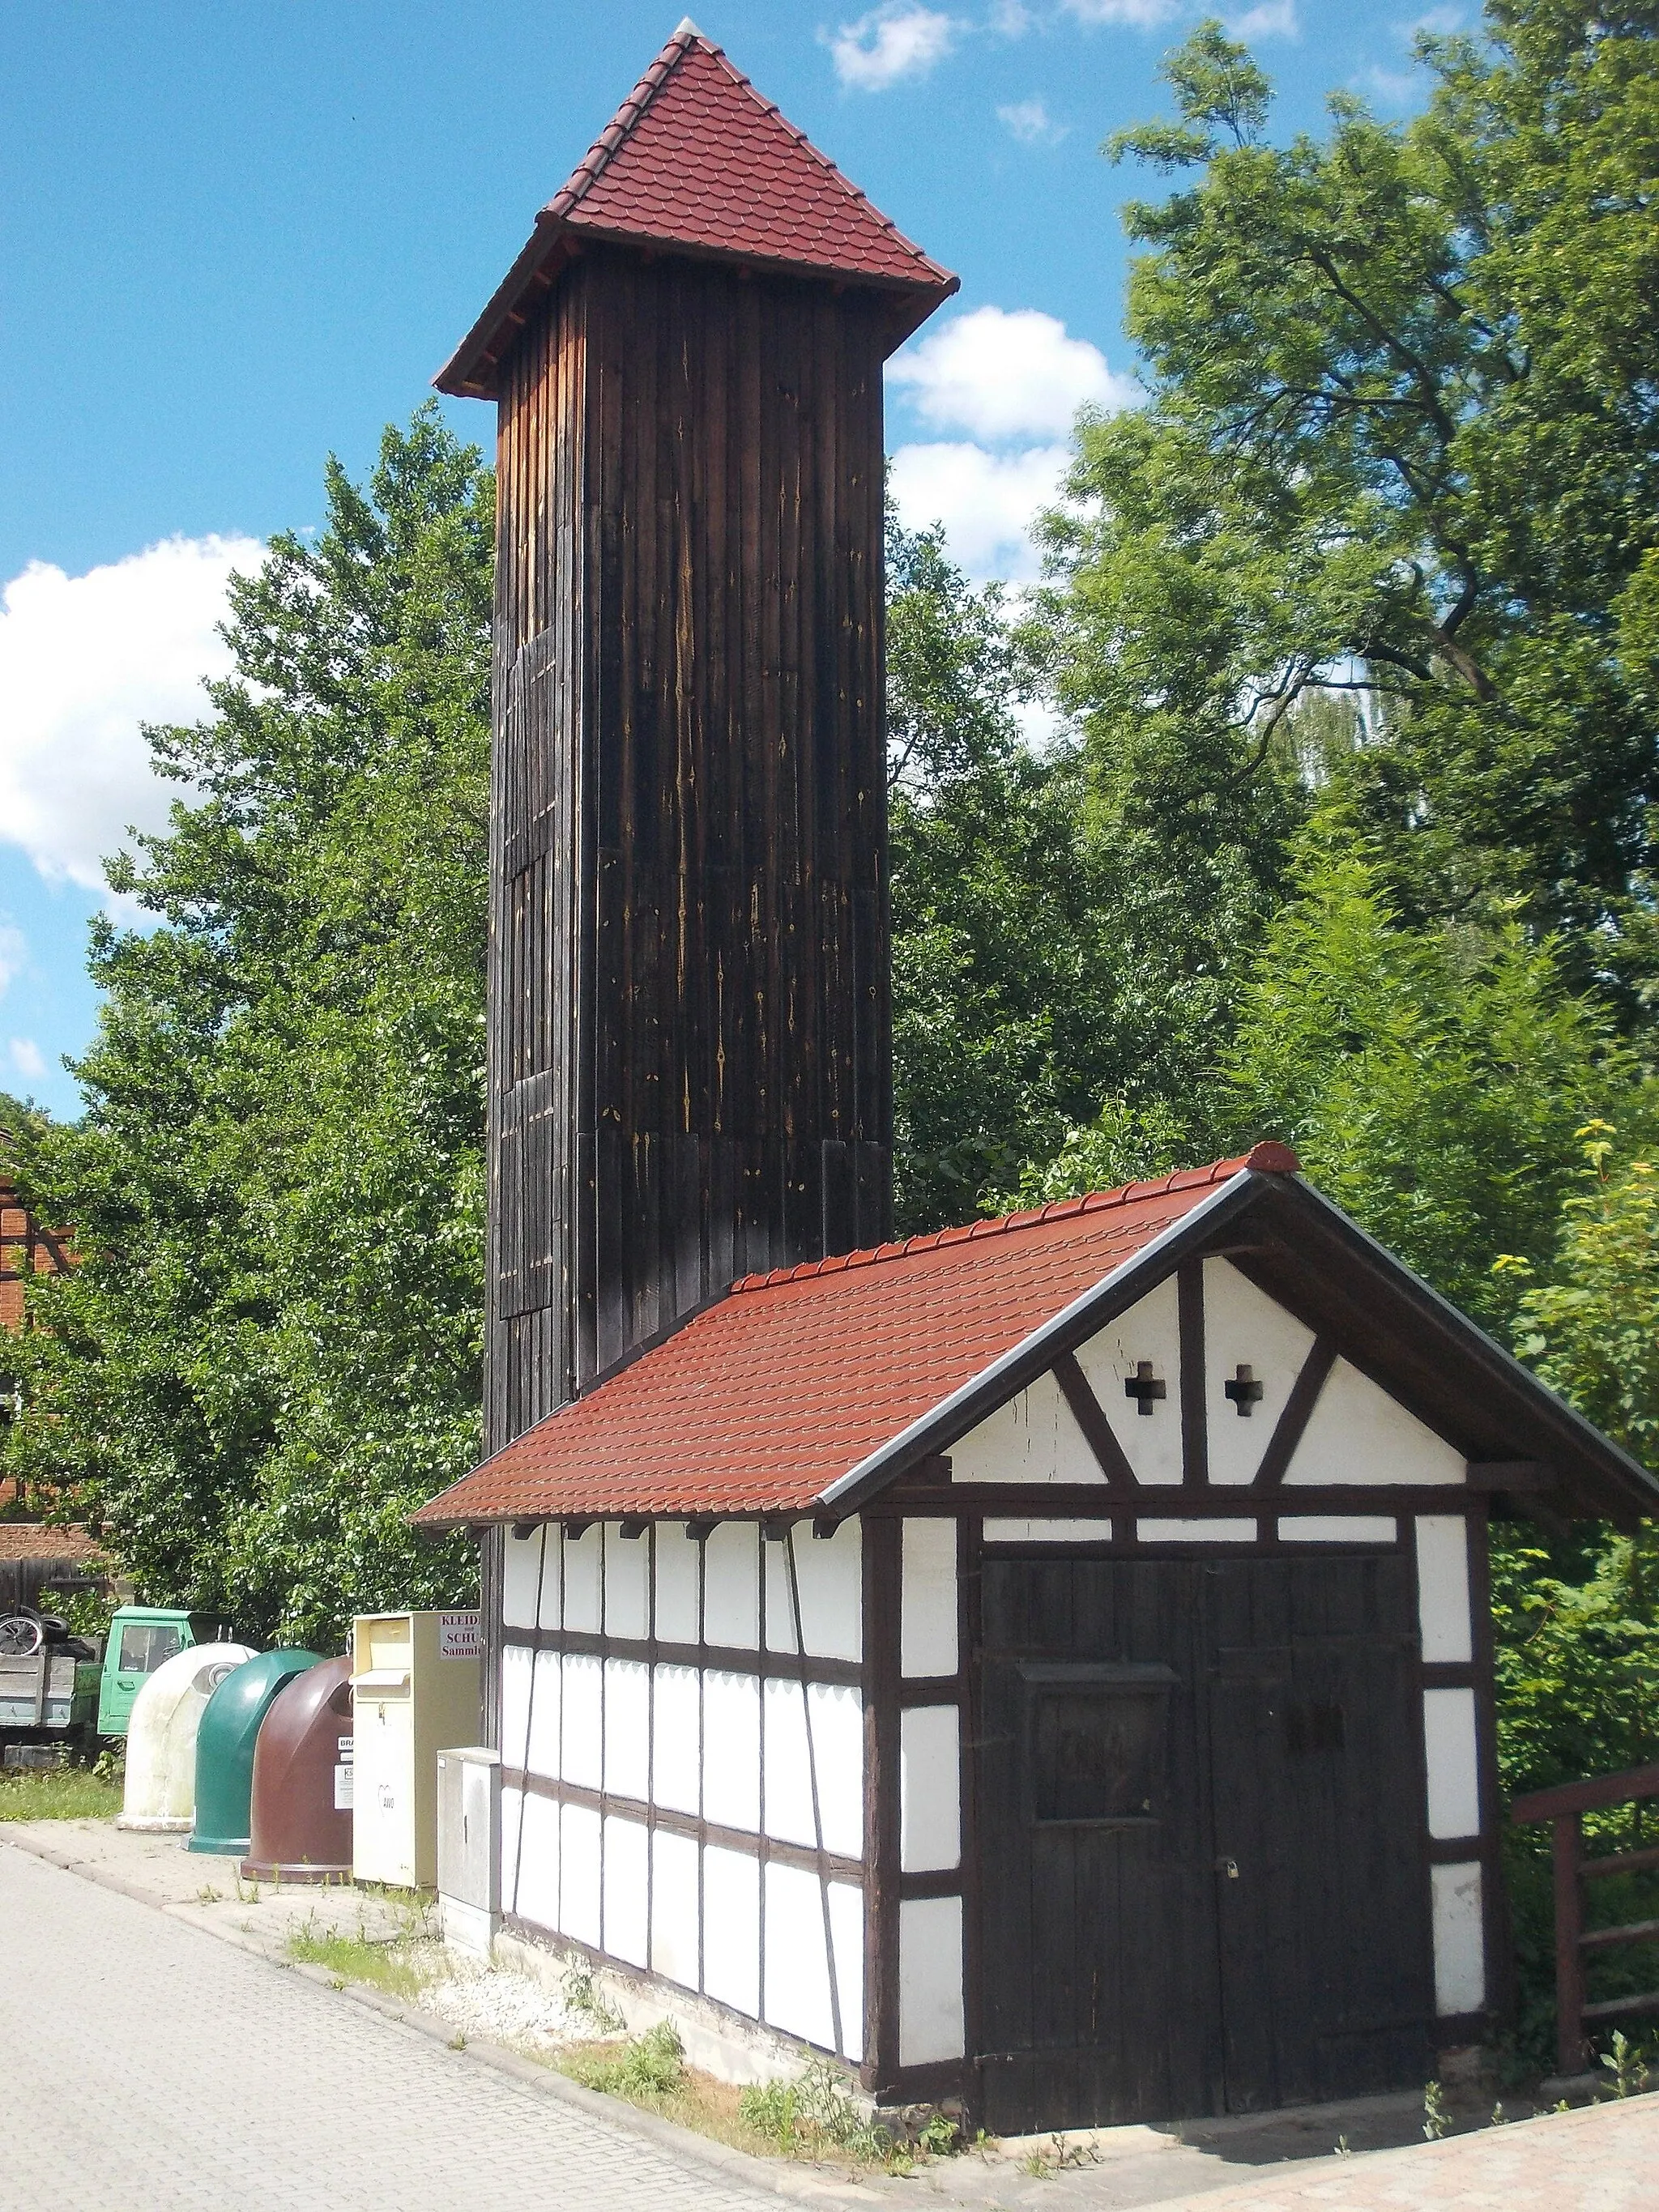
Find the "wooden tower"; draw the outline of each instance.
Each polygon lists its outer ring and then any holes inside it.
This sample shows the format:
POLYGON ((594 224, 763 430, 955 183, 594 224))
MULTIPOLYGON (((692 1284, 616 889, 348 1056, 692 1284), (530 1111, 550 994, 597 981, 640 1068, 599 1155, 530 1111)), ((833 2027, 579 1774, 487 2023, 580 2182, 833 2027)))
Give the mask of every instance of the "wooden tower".
POLYGON ((497 400, 499 484, 492 793, 487 1449, 497 1450, 744 1274, 881 1241, 890 1221, 890 1073, 883 665, 883 361, 956 288, 688 23, 681 26, 537 225, 507 277, 437 382, 443 392, 497 400))

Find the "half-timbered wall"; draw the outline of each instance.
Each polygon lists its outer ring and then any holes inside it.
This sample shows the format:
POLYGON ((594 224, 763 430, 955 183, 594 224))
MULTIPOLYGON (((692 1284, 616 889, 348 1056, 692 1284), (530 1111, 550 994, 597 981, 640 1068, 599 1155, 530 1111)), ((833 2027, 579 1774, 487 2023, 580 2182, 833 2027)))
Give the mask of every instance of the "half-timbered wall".
POLYGON ((1419 1625, 1425 1869, 1431 1899, 1437 2008, 1443 2018, 1474 2016, 1492 2001, 1497 1815, 1486 1624, 1486 1497, 1470 1491, 1464 1458, 1324 1340, 1270 1298, 1226 1259, 1208 1258, 1168 1279, 1078 1350, 1069 1373, 1064 1360, 958 1441, 950 1454, 951 1486, 1017 1485, 1070 1492, 1061 1516, 988 1512, 977 1525, 983 1545, 1091 1545, 1121 1555, 1193 1544, 1272 1553, 1324 1545, 1405 1548, 1414 1562, 1419 1625), (1112 1489, 1112 1512, 1079 1514, 1076 1492, 1112 1489), (1370 1490, 1389 1510, 1359 1511, 1370 1490))
POLYGON ((506 1540, 501 1693, 503 1909, 519 1923, 661 1977, 741 2014, 856 2063, 864 2051, 865 1732, 860 1545, 857 1523, 817 1540, 805 1526, 765 1541, 755 1522, 725 1522, 693 1537, 684 1522, 540 1527, 506 1540))
POLYGON ((504 365, 500 406, 491 925, 490 1224, 486 1425, 495 1451, 739 1274, 881 1241, 889 1223, 890 1102, 882 662, 882 361, 891 343, 890 308, 858 289, 758 277, 708 263, 591 248, 560 274, 504 365))
POLYGON ((866 2085, 894 2097, 972 2094, 978 2036, 974 1655, 981 1566, 1000 1556, 1179 1559, 1393 1555, 1413 1589, 1419 1649, 1409 1679, 1422 1729, 1413 1797, 1437 2012, 1449 2034, 1470 2031, 1495 1997, 1497 1808, 1485 1571, 1485 1498, 1441 1438, 1224 1260, 1209 1259, 1156 1289, 832 1536, 746 1522, 556 1524, 505 1540, 501 1688, 505 1909, 517 1923, 573 1942, 862 2066, 866 2085))

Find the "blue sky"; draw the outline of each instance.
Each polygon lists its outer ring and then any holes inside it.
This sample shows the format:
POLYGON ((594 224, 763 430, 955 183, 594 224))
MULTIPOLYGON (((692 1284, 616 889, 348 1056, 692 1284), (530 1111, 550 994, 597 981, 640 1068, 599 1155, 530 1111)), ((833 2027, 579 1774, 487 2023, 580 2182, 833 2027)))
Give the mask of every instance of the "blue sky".
MULTIPOLYGON (((163 818, 136 732, 142 718, 184 715, 215 653, 211 626, 225 575, 274 530, 316 521, 324 453, 362 469, 386 421, 405 417, 521 244, 530 223, 675 26, 675 7, 514 0, 278 0, 265 5, 15 2, 0 17, 0 326, 5 489, 0 530, 0 1084, 72 1112, 77 1095, 59 1060, 85 1045, 95 1011, 82 960, 98 864, 129 821, 163 818)), ((1098 155, 1109 131, 1163 107, 1157 60, 1200 13, 1168 0, 902 0, 870 10, 780 0, 697 0, 699 26, 911 235, 963 276, 963 294, 890 383, 890 446, 911 518, 942 515, 975 573, 1030 574, 1020 523, 1052 478, 1077 400, 1121 401, 1134 368, 1120 333, 1125 252, 1115 210, 1135 181, 1098 155)), ((1389 112, 1409 104, 1412 9, 1335 0, 1261 0, 1233 13, 1281 87, 1276 131, 1318 127, 1327 90, 1357 88, 1389 112)), ((490 410, 446 402, 457 428, 487 441, 490 410)))

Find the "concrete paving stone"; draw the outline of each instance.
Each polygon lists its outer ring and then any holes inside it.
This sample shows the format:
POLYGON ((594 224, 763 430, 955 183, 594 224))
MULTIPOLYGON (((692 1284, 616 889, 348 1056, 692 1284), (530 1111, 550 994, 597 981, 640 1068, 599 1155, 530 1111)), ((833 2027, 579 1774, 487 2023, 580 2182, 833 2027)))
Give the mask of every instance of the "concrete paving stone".
POLYGON ((136 1901, 0 1845, 0 1996, 7 2024, 0 2091, 5 2203, 100 2212, 445 2212, 510 2205, 520 2212, 733 2212, 775 2211, 778 2198, 556 2102, 296 1974, 286 1973, 136 1901))
POLYGON ((1404 2096, 1175 2128, 1105 2129, 1065 2139, 1071 2162, 1058 2171, 1018 2143, 925 2167, 908 2181, 738 2160, 623 2111, 617 2121, 447 2049, 430 2035, 271 1964, 300 1919, 390 1935, 407 1923, 406 1907, 353 1890, 200 1899, 203 1864, 170 1839, 137 1838, 93 1822, 28 1825, 0 1845, 0 1991, 9 2029, 0 2074, 0 2212, 27 2205, 127 2212, 384 2212, 582 2206, 582 2212, 717 2212, 779 2203, 773 2186, 842 2212, 896 2196, 930 2198, 940 2212, 1659 2212, 1659 2096, 1422 2143, 1418 2100, 1404 2096), (1346 2160, 1322 2155, 1340 2133, 1361 2153, 1346 2160))

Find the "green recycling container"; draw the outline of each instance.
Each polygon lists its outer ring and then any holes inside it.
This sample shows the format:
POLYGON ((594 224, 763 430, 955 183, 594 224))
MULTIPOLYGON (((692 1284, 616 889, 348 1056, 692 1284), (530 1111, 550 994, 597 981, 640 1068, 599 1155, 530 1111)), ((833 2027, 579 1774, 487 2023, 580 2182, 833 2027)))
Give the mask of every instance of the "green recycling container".
POLYGON ((258 1654, 235 1668, 214 1691, 202 1715, 197 1740, 195 1826, 187 1848, 192 1851, 240 1857, 249 1852, 252 1767, 258 1730, 270 1705, 289 1681, 321 1662, 319 1655, 305 1650, 278 1650, 258 1654))

